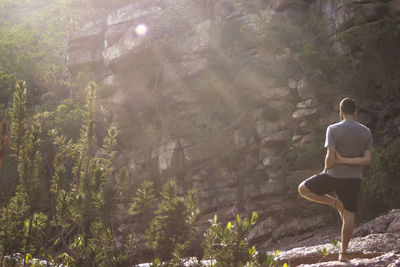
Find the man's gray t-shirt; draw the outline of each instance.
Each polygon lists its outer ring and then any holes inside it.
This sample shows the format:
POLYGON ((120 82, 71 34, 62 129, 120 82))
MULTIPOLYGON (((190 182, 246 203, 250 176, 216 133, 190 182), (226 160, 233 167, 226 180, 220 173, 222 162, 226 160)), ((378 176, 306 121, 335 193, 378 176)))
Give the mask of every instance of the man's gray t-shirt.
MULTIPOLYGON (((333 146, 342 157, 363 157, 365 150, 372 150, 373 145, 372 136, 369 128, 358 122, 353 120, 345 120, 327 127, 325 147, 333 146)), ((330 176, 340 178, 362 178, 362 166, 343 164, 336 164, 331 168, 326 171, 330 176)))

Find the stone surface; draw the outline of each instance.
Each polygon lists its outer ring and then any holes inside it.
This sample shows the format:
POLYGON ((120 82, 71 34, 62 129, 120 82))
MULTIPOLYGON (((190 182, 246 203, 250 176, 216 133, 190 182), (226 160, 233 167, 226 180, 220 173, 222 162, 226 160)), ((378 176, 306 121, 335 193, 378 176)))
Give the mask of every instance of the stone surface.
POLYGON ((271 0, 271 4, 273 9, 280 11, 281 11, 289 7, 295 3, 297 1, 293 0, 271 0))
POLYGON ((269 135, 268 135, 261 140, 262 145, 265 147, 279 147, 286 146, 286 145, 289 141, 291 137, 291 131, 289 130, 281 130, 283 131, 276 132, 269 135))
POLYGON ((315 114, 319 111, 316 109, 297 109, 292 115, 293 118, 296 119, 301 119, 315 114))
MULTIPOLYGON (((385 233, 383 234, 372 234, 365 237, 360 237, 352 239, 349 246, 348 253, 349 258, 366 258, 377 257, 387 252, 399 250, 400 244, 398 241, 400 237, 400 233, 393 234, 385 233)), ((317 263, 321 258, 317 251, 325 248, 330 252, 328 256, 324 258, 324 261, 331 261, 337 259, 338 255, 339 249, 331 244, 323 244, 321 245, 306 247, 301 247, 286 251, 281 251, 277 257, 278 262, 290 262, 296 266, 303 263, 317 263)))
POLYGON ((200 59, 191 61, 186 61, 175 63, 168 63, 164 65, 164 78, 166 82, 170 81, 178 81, 178 80, 186 78, 203 70, 207 68, 207 60, 205 59, 200 59))
POLYGON ((103 64, 103 59, 101 49, 93 50, 95 51, 84 49, 80 50, 74 50, 69 52, 67 58, 67 63, 69 67, 76 69, 80 66, 85 66, 89 65, 96 66, 102 66, 103 64))
POLYGON ((100 21, 90 22, 86 24, 78 30, 71 34, 68 38, 68 50, 71 51, 77 49, 81 50, 83 47, 88 49, 99 46, 102 46, 104 42, 103 33, 104 35, 104 23, 101 19, 100 21))
POLYGON ((379 256, 375 257, 370 259, 371 258, 359 258, 351 259, 348 263, 336 261, 316 263, 317 264, 302 264, 298 266, 302 267, 333 267, 350 266, 354 266, 377 267, 382 266, 391 267, 395 267, 400 266, 400 254, 395 252, 389 252, 379 256))
POLYGON ((258 138, 261 139, 270 135, 274 133, 276 133, 285 129, 287 129, 291 122, 286 118, 281 118, 283 119, 278 119, 277 121, 257 120, 255 123, 255 130, 258 138))
POLYGON ((331 243, 322 243, 318 245, 308 246, 301 246, 285 251, 280 251, 276 259, 279 263, 288 262, 295 266, 302 264, 301 266, 396 266, 400 263, 399 256, 400 243, 398 241, 400 237, 400 232, 397 228, 388 230, 390 225, 397 225, 400 212, 398 209, 392 211, 385 215, 379 217, 357 228, 354 238, 350 242, 348 252, 349 257, 351 260, 348 265, 335 261, 338 258, 339 246, 336 246, 331 243), (323 258, 317 251, 325 248, 329 253, 323 258))
POLYGON ((298 94, 299 98, 306 100, 304 99, 314 98, 315 96, 315 89, 314 89, 303 79, 302 79, 297 82, 296 87, 298 94))
POLYGON ((378 20, 384 16, 388 9, 388 5, 387 1, 380 3, 375 3, 371 1, 348 1, 350 2, 330 0, 326 1, 322 0, 318 0, 315 6, 318 10, 322 10, 322 11, 333 23, 333 27, 332 31, 342 31, 347 29, 355 25, 378 20))
POLYGON ((395 15, 396 15, 400 14, 400 0, 392 0, 389 2, 389 6, 390 14, 394 16, 395 15))
MULTIPOLYGON (((68 46, 68 65, 74 74, 81 67, 94 67, 103 69, 94 80, 104 82, 99 87, 99 100, 103 123, 112 122, 119 130, 119 145, 122 151, 115 166, 121 168, 127 164, 133 179, 182 179, 185 186, 196 190, 202 215, 199 223, 204 230, 209 224, 207 220, 217 213, 221 220, 231 220, 238 213, 257 211, 260 215, 260 224, 251 235, 252 240, 266 248, 278 240, 308 240, 315 230, 337 223, 326 209, 316 209, 314 216, 301 217, 306 204, 299 200, 297 184, 318 171, 303 170, 304 166, 290 166, 300 170, 287 173, 282 168, 285 153, 295 146, 309 143, 315 138, 309 131, 315 123, 326 125, 337 121, 337 111, 330 107, 328 115, 321 113, 332 101, 315 85, 323 75, 320 69, 315 70, 306 78, 295 69, 290 78, 276 75, 280 68, 294 68, 293 59, 297 57, 296 50, 287 47, 276 53, 265 48, 268 29, 276 29, 291 16, 299 16, 295 0, 253 1, 204 1, 140 0, 114 10, 109 15, 85 26, 70 36, 68 46), (137 35, 135 28, 144 23, 148 28, 146 35, 137 35), (148 128, 157 136, 152 140, 147 139, 148 128), (148 151, 139 150, 146 144, 148 151)), ((318 12, 322 10, 332 23, 332 32, 340 31, 352 26, 356 13, 365 14, 366 22, 380 18, 383 7, 390 7, 390 14, 398 14, 398 0, 386 1, 380 7, 368 1, 317 1, 307 1, 318 12)), ((388 215, 392 220, 379 221, 356 231, 360 236, 376 233, 397 233, 400 224, 396 216, 388 215)), ((328 238, 337 235, 338 231, 325 235, 321 230, 315 238, 326 243, 328 238)), ((144 222, 125 226, 122 231, 144 229, 144 222)))
POLYGON ((307 99, 301 102, 297 103, 297 108, 299 109, 304 108, 302 109, 310 108, 314 108, 318 107, 318 103, 316 99, 312 98, 308 99, 307 99))
POLYGON ((274 194, 279 194, 285 188, 284 184, 280 183, 279 182, 272 179, 270 179, 266 181, 261 183, 255 184, 246 185, 243 191, 246 198, 255 199, 261 199, 267 195, 274 194))
POLYGON ((261 222, 257 222, 256 226, 255 227, 250 233, 248 236, 248 240, 251 242, 256 242, 262 239, 268 238, 271 235, 278 225, 278 221, 274 218, 272 217, 268 217, 267 219, 261 222))
POLYGON ((269 100, 279 99, 277 100, 287 99, 289 96, 290 98, 291 93, 290 89, 285 87, 280 87, 276 88, 266 88, 262 91, 261 96, 269 100))
POLYGON ((394 209, 387 214, 376 218, 373 220, 363 225, 356 229, 354 235, 357 236, 364 236, 370 234, 382 233, 389 232, 400 232, 399 228, 400 214, 400 209, 394 209))

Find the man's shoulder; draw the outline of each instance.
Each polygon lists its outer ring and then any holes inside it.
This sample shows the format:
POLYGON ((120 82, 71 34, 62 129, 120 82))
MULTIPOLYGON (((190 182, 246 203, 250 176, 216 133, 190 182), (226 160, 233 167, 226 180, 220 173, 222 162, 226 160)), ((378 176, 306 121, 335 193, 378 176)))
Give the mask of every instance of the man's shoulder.
POLYGON ((344 121, 340 121, 340 122, 335 123, 328 126, 329 129, 333 129, 338 128, 342 126, 344 121))
POLYGON ((341 128, 345 128, 347 127, 360 129, 361 131, 365 131, 370 133, 370 129, 368 127, 361 123, 357 121, 343 121, 345 120, 329 125, 328 128, 331 130, 333 130, 341 128))

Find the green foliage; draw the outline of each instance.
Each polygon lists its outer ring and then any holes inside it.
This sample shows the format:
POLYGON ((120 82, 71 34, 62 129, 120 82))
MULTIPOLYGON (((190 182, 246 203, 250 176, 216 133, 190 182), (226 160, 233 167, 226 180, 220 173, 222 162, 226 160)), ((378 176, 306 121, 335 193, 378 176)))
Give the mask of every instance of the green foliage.
POLYGON ((211 227, 206 232, 204 241, 205 253, 205 257, 209 259, 214 259, 216 262, 216 266, 242 266, 246 264, 246 262, 255 262, 256 251, 254 247, 250 247, 247 241, 247 236, 254 227, 258 217, 258 213, 254 212, 250 218, 247 217, 243 219, 238 214, 234 223, 229 222, 225 227, 217 222, 217 214, 211 223, 211 227))
POLYGON ((372 160, 364 179, 362 189, 362 206, 364 207, 362 210, 364 217, 371 217, 379 215, 391 209, 400 207, 400 196, 398 193, 400 189, 400 182, 397 175, 400 173, 400 138, 397 138, 388 146, 374 150, 372 160))
POLYGON ((400 37, 397 30, 398 23, 395 18, 387 17, 375 23, 370 23, 358 26, 350 31, 344 32, 338 35, 337 39, 357 55, 351 53, 351 56, 357 57, 357 61, 352 64, 356 66, 352 71, 341 77, 345 86, 350 90, 354 90, 358 95, 371 100, 379 110, 386 105, 383 103, 389 103, 399 96, 398 88, 400 83, 399 72, 400 63, 397 59, 400 55, 399 47, 400 43, 400 37), (375 99, 379 99, 379 103, 375 103, 375 99))
POLYGON ((321 257, 319 261, 320 262, 324 260, 335 248, 339 248, 338 241, 336 240, 332 240, 331 242, 332 246, 329 250, 327 247, 323 247, 322 249, 318 249, 317 251, 319 256, 321 257))
POLYGON ((24 194, 22 193, 21 186, 19 186, 15 195, 11 199, 8 205, 2 208, 0 214, 0 244, 2 255, 7 255, 21 251, 24 235, 23 228, 25 215, 28 209, 26 203, 24 194))
POLYGON ((41 248, 44 241, 45 241, 46 235, 45 237, 46 232, 45 231, 47 226, 48 216, 45 214, 41 212, 35 212, 32 217, 31 219, 26 219, 24 223, 24 235, 25 245, 28 246, 27 249, 29 251, 36 252, 37 248, 41 248), (29 240, 29 244, 27 244, 28 239, 29 240))
POLYGON ((89 255, 91 259, 91 262, 95 264, 95 266, 112 266, 114 250, 115 250, 114 245, 112 234, 110 230, 103 225, 101 221, 96 221, 91 225, 90 229, 92 237, 88 239, 88 243, 87 248, 89 251, 89 255))
POLYGON ((135 197, 133 198, 133 202, 129 210, 132 215, 148 215, 146 216, 153 214, 154 210, 154 203, 155 199, 154 190, 154 182, 144 181, 137 191, 135 197))
POLYGON ((63 104, 58 105, 56 109, 55 125, 58 132, 63 133, 63 135, 69 139, 77 140, 79 136, 79 131, 83 118, 84 111, 78 103, 74 103, 73 99, 66 99, 63 104))
POLYGON ((12 150, 15 154, 16 159, 18 163, 21 149, 24 142, 25 137, 27 128, 26 122, 27 118, 27 109, 26 105, 27 101, 27 91, 25 82, 20 81, 16 84, 15 91, 13 101, 13 105, 11 113, 11 123, 10 136, 12 140, 11 147, 12 150))
POLYGON ((181 258, 182 252, 186 250, 192 242, 196 228, 194 224, 200 211, 196 207, 194 191, 189 191, 185 197, 181 197, 177 195, 177 186, 175 182, 169 181, 164 186, 161 194, 162 198, 155 213, 155 217, 151 222, 150 227, 146 234, 147 245, 154 250, 156 256, 162 260, 169 260, 173 258, 181 258))

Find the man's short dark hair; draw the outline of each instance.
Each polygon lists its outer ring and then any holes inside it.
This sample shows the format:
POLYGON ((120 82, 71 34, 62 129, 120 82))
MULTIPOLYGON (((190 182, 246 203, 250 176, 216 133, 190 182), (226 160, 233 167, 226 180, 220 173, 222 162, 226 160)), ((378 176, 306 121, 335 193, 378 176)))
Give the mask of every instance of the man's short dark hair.
POLYGON ((351 98, 344 98, 340 103, 340 109, 344 114, 348 114, 350 115, 355 114, 356 110, 356 106, 355 101, 351 98))

